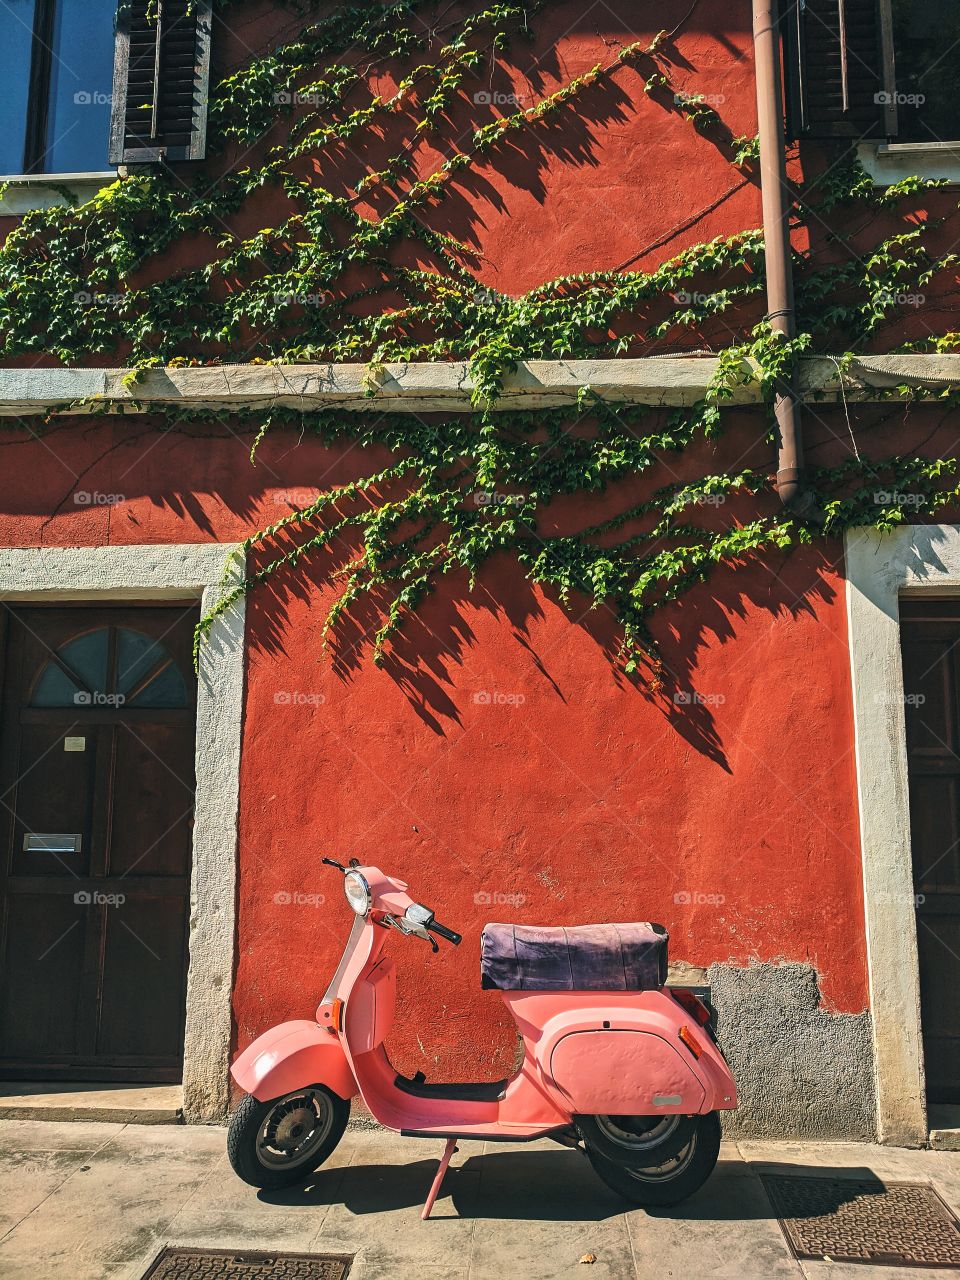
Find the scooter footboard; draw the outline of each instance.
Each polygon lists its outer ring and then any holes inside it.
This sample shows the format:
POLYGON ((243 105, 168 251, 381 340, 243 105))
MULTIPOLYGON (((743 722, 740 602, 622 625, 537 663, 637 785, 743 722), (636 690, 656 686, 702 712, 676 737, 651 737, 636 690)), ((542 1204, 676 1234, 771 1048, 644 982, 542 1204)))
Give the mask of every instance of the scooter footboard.
POLYGON ((260 1101, 266 1101, 314 1084, 325 1085, 343 1099, 348 1100, 358 1092, 356 1081, 338 1038, 312 1021, 296 1020, 274 1027, 252 1042, 239 1056, 231 1068, 231 1074, 240 1088, 260 1101))

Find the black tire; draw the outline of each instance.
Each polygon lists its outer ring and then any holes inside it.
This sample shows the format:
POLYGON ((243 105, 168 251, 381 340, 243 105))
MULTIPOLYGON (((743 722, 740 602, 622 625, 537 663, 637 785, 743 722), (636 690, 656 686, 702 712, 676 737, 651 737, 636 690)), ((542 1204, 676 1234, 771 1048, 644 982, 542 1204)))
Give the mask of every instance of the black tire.
POLYGON ((227 1154, 234 1172, 248 1184, 261 1189, 276 1189, 301 1183, 330 1156, 340 1141, 349 1118, 350 1104, 322 1085, 313 1086, 261 1103, 251 1096, 245 1097, 231 1119, 227 1137, 227 1154))
POLYGON ((693 1133, 686 1147, 661 1163, 613 1162, 585 1142, 587 1154, 596 1173, 612 1189, 631 1203, 651 1207, 676 1205, 686 1199, 701 1187, 713 1171, 718 1159, 721 1134, 719 1116, 714 1112, 697 1118, 693 1133))

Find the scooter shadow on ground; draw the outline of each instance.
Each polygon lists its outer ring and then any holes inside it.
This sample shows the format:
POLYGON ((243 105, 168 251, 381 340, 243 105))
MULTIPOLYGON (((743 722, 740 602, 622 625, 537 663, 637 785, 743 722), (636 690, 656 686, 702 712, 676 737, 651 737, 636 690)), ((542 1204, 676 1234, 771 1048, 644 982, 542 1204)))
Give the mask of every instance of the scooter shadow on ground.
MULTIPOLYGON (((540 1152, 496 1152, 469 1156, 462 1165, 451 1167, 440 1191, 434 1217, 454 1216, 444 1209, 451 1203, 459 1217, 559 1221, 570 1219, 600 1221, 623 1212, 623 1202, 596 1177, 585 1158, 574 1151, 540 1152)), ((304 1186, 256 1193, 262 1202, 278 1206, 319 1206, 337 1202, 357 1216, 421 1207, 437 1170, 437 1159, 433 1156, 403 1164, 358 1163, 341 1169, 318 1170, 304 1186)))
MULTIPOLYGON (((765 1219, 776 1220, 778 1216, 761 1181, 762 1177, 813 1177, 835 1183, 810 1216, 836 1211, 859 1196, 884 1193, 884 1183, 873 1170, 862 1166, 852 1167, 812 1166, 793 1163, 755 1162, 748 1164, 720 1160, 716 1174, 703 1187, 686 1201, 673 1207, 647 1207, 647 1216, 682 1221, 739 1221, 765 1219), (744 1178, 750 1179, 756 1189, 756 1195, 744 1197, 741 1185, 744 1178), (725 1164, 729 1176, 724 1177, 725 1164)), ((800 1218, 806 1216, 799 1208, 793 1216, 800 1218)))
MULTIPOLYGON (((555 1221, 572 1220, 603 1221, 633 1209, 597 1180, 585 1159, 575 1152, 511 1152, 472 1154, 462 1165, 452 1168, 440 1193, 436 1218, 451 1217, 443 1202, 450 1201, 458 1217, 555 1221)), ((759 1173, 775 1176, 808 1176, 836 1180, 835 1209, 864 1192, 882 1194, 883 1182, 867 1167, 834 1167, 765 1163, 761 1167, 721 1159, 712 1178, 686 1202, 672 1207, 645 1209, 648 1216, 686 1221, 738 1221, 776 1219, 777 1215, 759 1181, 759 1173), (743 1179, 753 1182, 756 1194, 743 1195, 743 1179), (843 1183, 857 1183, 847 1191, 843 1183)), ((356 1216, 420 1207, 436 1171, 436 1159, 423 1159, 407 1164, 358 1164, 338 1169, 318 1170, 304 1186, 257 1194, 262 1202, 276 1206, 312 1208, 338 1202, 356 1216)))

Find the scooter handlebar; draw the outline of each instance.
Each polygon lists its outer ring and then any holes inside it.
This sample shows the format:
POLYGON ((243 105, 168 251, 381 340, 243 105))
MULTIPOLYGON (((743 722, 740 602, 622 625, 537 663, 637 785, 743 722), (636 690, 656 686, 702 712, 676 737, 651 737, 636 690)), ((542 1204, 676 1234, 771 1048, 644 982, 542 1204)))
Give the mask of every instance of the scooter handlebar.
POLYGON ((427 930, 436 934, 454 945, 459 945, 463 939, 461 935, 434 920, 430 924, 426 925, 427 930))
MULTIPOLYGON (((433 917, 432 911, 428 908, 414 903, 410 910, 411 912, 415 906, 422 915, 418 918, 414 918, 415 923, 449 942, 454 945, 459 945, 462 941, 462 935, 438 923, 433 917), (426 917, 430 917, 427 924, 426 917)), ((346 866, 331 858, 325 856, 321 858, 321 863, 333 867, 344 874, 354 867, 360 865, 356 859, 351 859, 350 863, 346 866)))

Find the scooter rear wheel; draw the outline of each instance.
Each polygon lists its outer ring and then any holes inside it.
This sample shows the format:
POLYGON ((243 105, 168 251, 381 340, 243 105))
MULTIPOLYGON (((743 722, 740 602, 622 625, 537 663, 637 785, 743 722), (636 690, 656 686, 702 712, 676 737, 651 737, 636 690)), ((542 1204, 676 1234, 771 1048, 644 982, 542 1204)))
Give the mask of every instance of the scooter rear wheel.
POLYGON ((321 1084, 312 1086, 262 1103, 251 1096, 245 1097, 231 1119, 227 1139, 227 1154, 234 1172, 248 1184, 263 1189, 276 1189, 302 1182, 331 1155, 342 1137, 350 1113, 350 1104, 321 1084))
POLYGON ((646 1157, 625 1156, 617 1162, 598 1151, 585 1139, 586 1152, 596 1173, 612 1189, 632 1203, 644 1206, 670 1206, 685 1200, 704 1184, 716 1165, 719 1153, 721 1133, 719 1117, 716 1112, 697 1117, 688 1141, 679 1151, 667 1155, 652 1148, 646 1157))
POLYGON ((615 1164, 632 1163, 648 1164, 654 1158, 658 1164, 678 1153, 688 1145, 701 1118, 697 1115, 667 1114, 663 1115, 578 1115, 574 1121, 586 1145, 615 1164))

